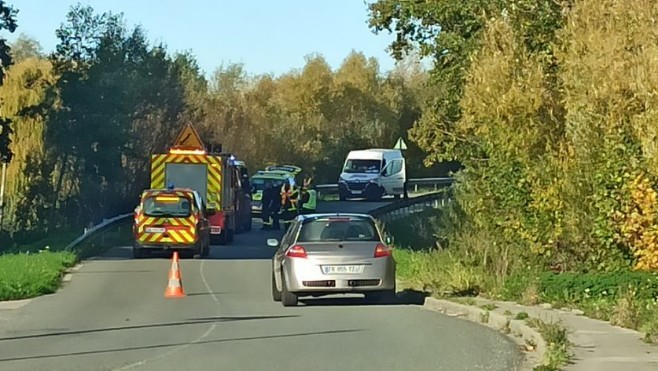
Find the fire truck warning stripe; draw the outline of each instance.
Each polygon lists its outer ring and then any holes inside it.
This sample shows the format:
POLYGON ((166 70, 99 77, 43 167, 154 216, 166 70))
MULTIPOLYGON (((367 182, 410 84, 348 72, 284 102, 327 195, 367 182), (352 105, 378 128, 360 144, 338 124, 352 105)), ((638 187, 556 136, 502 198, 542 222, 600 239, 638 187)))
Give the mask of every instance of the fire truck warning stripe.
POLYGON ((217 180, 212 178, 213 177, 209 177, 208 180, 210 187, 209 186, 211 192, 215 192, 219 193, 220 189, 221 189, 220 184, 217 180))
POLYGON ((157 167, 154 167, 153 170, 152 178, 156 178, 163 177, 165 168, 164 164, 157 167))
POLYGON ((184 231, 179 231, 180 234, 184 241, 188 243, 192 243, 194 241, 193 234, 191 236, 188 232, 184 231))
POLYGON ((154 155, 152 158, 152 167, 156 168, 162 165, 166 159, 167 156, 165 155, 154 155))

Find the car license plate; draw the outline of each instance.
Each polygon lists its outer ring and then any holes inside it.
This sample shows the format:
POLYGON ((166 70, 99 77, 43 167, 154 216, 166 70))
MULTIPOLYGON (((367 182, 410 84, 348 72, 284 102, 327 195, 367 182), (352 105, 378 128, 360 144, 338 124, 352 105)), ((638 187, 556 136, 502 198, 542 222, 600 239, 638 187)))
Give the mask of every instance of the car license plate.
POLYGON ((166 230, 166 228, 158 227, 147 227, 146 230, 146 232, 151 233, 164 233, 166 230))
POLYGON ((363 192, 361 191, 354 191, 354 190, 350 192, 353 194, 360 194, 363 192))
POLYGON ((329 266, 322 266, 322 270, 324 274, 362 274, 364 267, 363 265, 331 265, 329 266))

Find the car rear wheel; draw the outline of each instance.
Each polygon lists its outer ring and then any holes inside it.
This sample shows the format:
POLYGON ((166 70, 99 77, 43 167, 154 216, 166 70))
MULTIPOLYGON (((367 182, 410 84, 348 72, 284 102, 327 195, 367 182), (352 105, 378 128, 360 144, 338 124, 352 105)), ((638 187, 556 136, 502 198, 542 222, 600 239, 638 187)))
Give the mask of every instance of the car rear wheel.
POLYGON ((282 274, 282 292, 281 299, 283 306, 288 307, 292 306, 296 306, 298 302, 298 298, 295 294, 288 291, 286 282, 284 277, 282 274))
POLYGON ((272 272, 272 278, 271 276, 272 286, 272 297, 275 302, 280 302, 282 299, 282 295, 281 291, 279 291, 276 285, 275 276, 274 272, 272 272))

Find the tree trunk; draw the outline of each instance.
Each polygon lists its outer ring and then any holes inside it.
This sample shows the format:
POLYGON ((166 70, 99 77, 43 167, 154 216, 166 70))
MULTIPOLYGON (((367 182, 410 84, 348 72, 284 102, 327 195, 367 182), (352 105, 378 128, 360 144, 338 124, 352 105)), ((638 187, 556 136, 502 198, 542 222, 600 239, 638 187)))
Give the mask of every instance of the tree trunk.
POLYGON ((60 164, 59 169, 60 169, 57 180, 56 185, 51 203, 51 210, 48 224, 45 231, 47 236, 48 232, 49 234, 50 225, 54 224, 57 204, 61 190, 64 177, 66 170, 65 166, 67 162, 68 157, 68 153, 66 151, 59 159, 60 164))

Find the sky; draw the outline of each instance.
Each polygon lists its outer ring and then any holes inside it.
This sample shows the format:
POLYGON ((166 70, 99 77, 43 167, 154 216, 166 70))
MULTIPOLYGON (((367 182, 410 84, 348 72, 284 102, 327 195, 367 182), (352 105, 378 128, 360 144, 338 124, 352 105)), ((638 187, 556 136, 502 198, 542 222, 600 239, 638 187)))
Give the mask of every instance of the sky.
POLYGON ((105 11, 124 14, 124 19, 129 27, 140 25, 144 28, 150 42, 164 42, 170 52, 190 50, 195 56, 201 68, 206 74, 210 74, 223 63, 243 63, 247 72, 253 74, 272 73, 278 75, 304 66, 306 55, 316 53, 322 54, 333 69, 338 68, 346 56, 353 50, 378 59, 382 73, 393 68, 395 62, 386 50, 395 37, 385 30, 376 36, 368 26, 368 10, 364 0, 180 0, 6 0, 7 3, 19 11, 17 15, 18 27, 14 34, 3 34, 11 43, 21 32, 37 39, 46 53, 52 51, 57 43, 55 31, 66 18, 66 14, 72 5, 79 3, 91 6, 98 15, 105 11))

